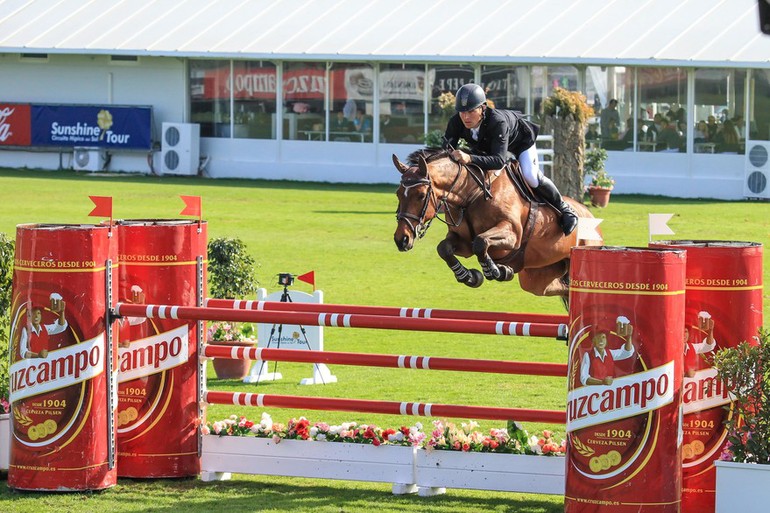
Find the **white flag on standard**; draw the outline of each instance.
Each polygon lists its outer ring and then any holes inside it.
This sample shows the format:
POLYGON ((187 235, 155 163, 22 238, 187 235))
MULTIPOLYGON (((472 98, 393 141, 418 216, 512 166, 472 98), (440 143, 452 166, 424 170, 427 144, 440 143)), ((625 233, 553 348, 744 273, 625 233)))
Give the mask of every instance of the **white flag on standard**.
POLYGON ((666 223, 672 218, 674 214, 649 214, 649 238, 651 242, 653 235, 673 235, 674 231, 666 223))
POLYGON ((602 241, 603 239, 602 235, 598 232, 597 227, 604 219, 578 217, 577 234, 577 240, 593 240, 602 241))

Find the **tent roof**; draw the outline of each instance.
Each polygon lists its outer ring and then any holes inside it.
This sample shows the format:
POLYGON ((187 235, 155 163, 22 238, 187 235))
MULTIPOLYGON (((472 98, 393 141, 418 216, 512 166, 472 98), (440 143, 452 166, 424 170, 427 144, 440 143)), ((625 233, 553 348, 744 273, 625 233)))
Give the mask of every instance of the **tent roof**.
POLYGON ((189 57, 306 60, 417 62, 562 63, 687 66, 767 67, 770 62, 770 37, 760 33, 757 0, 499 0, 495 2, 483 0, 109 0, 0 0, 0 53, 114 54, 189 57))

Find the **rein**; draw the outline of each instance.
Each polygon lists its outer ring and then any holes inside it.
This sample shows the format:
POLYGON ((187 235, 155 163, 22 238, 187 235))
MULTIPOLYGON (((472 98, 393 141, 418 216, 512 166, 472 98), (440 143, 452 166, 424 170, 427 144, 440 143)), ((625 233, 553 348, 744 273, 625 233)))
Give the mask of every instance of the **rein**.
POLYGON ((423 238, 434 218, 451 227, 457 227, 462 223, 466 208, 477 200, 480 195, 484 196, 485 200, 493 198, 488 186, 484 180, 471 171, 470 167, 453 160, 459 167, 450 187, 441 197, 437 198, 430 177, 417 180, 406 180, 402 179, 401 184, 405 190, 405 197, 411 188, 427 184, 428 190, 419 217, 409 213, 396 212, 396 219, 405 221, 416 239, 423 238), (459 210, 459 218, 455 220, 448 199, 457 184, 464 168, 466 168, 468 173, 480 188, 482 192, 472 195, 463 205, 455 207, 459 210), (425 217, 428 207, 432 203, 437 215, 426 222, 425 217), (447 219, 443 219, 437 214, 443 211, 447 219), (412 221, 418 223, 413 225, 412 221))

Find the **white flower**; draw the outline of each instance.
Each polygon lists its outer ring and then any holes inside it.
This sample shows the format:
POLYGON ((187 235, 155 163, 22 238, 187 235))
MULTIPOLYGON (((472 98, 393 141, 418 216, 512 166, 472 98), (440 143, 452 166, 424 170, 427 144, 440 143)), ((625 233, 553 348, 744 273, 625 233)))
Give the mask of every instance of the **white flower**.
POLYGON ((530 449, 536 454, 538 455, 542 454, 542 449, 538 442, 539 441, 537 436, 534 435, 530 437, 529 442, 530 449))
POLYGON ((263 411, 261 418, 260 425, 265 431, 269 431, 272 427, 273 423, 271 416, 267 413, 263 411))
POLYGON ((314 435, 317 441, 326 441, 327 439, 325 434, 321 433, 316 436, 314 435))
POLYGON ((328 433, 334 435, 340 434, 339 433, 341 429, 341 426, 335 425, 334 426, 330 426, 328 433))
POLYGON ((403 441, 404 437, 403 433, 399 431, 397 431, 397 432, 388 436, 388 441, 393 442, 399 442, 403 441))
POLYGON ((318 434, 318 428, 314 426, 314 427, 311 428, 309 432, 311 437, 315 439, 318 434))

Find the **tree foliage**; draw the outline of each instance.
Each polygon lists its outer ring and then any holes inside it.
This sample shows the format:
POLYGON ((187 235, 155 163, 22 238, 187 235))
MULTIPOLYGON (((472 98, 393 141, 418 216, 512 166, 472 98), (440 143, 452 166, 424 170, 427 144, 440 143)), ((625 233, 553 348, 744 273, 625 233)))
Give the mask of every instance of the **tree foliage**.
POLYGON ((249 254, 243 241, 238 238, 231 238, 221 237, 209 240, 207 251, 208 257, 208 280, 210 297, 235 299, 244 297, 255 293, 259 285, 256 275, 256 269, 257 265, 253 257, 249 254))
POLYGON ((550 96, 543 101, 543 110, 546 121, 546 127, 553 131, 553 180, 563 194, 581 200, 583 196, 584 182, 583 162, 585 147, 585 129, 589 119, 593 114, 593 110, 589 107, 583 94, 557 87, 550 96))

